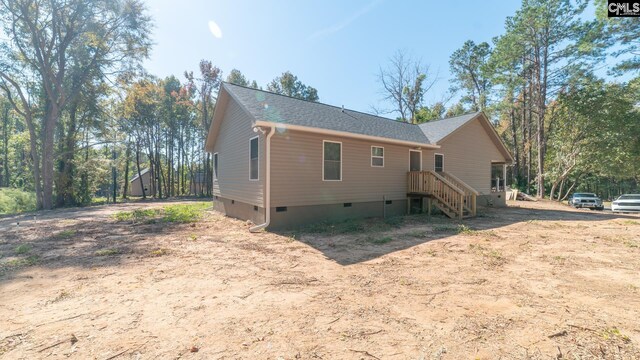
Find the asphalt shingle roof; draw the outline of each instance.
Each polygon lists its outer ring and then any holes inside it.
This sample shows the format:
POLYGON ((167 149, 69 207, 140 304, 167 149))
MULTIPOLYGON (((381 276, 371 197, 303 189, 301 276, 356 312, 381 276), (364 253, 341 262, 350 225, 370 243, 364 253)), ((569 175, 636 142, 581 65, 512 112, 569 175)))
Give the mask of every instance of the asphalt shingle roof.
POLYGON ((351 133, 426 144, 435 144, 450 133, 475 117, 478 113, 465 114, 461 116, 434 121, 418 125, 403 122, 316 102, 312 102, 260 90, 227 83, 223 83, 224 88, 246 108, 255 119, 277 123, 310 127, 351 133))
POLYGON ((454 117, 432 121, 421 124, 418 125, 422 131, 433 143, 437 143, 445 137, 477 116, 480 112, 476 112, 454 117))
POLYGON ((429 144, 430 142, 426 135, 414 125, 377 116, 346 109, 330 105, 302 100, 265 91, 224 83, 224 87, 238 99, 256 119, 278 123, 311 127, 393 139, 419 143, 429 144))

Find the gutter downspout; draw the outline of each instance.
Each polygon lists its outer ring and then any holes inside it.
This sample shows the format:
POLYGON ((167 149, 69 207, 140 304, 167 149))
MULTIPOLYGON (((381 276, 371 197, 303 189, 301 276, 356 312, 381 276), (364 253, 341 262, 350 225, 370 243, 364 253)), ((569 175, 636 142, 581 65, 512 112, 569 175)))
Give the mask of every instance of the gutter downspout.
POLYGON ((271 139, 275 132, 275 126, 272 125, 266 137, 266 169, 265 184, 263 189, 264 199, 265 219, 265 223, 257 225, 250 228, 249 231, 253 233, 257 232, 269 226, 270 222, 270 175, 271 169, 270 165, 271 157, 270 153, 271 139))

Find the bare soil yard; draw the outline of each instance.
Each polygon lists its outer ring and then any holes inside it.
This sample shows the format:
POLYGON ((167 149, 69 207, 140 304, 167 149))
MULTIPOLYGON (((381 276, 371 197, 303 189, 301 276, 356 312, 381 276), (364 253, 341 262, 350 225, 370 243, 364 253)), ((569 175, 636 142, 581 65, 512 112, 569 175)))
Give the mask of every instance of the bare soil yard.
POLYGON ((610 214, 571 209, 555 203, 511 203, 509 209, 483 209, 479 217, 459 223, 439 217, 416 216, 314 227, 293 233, 249 233, 246 224, 208 210, 198 223, 147 222, 113 215, 135 209, 161 208, 169 203, 155 202, 51 211, 0 219, 0 357, 11 359, 56 358, 101 359, 156 358, 237 359, 640 359, 640 216, 610 214))

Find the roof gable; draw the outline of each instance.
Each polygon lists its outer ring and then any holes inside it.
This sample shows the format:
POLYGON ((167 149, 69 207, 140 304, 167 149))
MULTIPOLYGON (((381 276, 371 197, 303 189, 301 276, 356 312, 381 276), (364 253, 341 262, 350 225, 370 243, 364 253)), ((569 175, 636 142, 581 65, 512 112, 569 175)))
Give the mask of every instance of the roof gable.
POLYGON ((433 143, 437 143, 482 113, 480 112, 475 112, 454 117, 431 121, 417 125, 433 143))
POLYGON ((433 141, 437 144, 440 144, 468 124, 477 119, 485 130, 487 134, 498 150, 504 157, 507 162, 513 162, 513 158, 508 149, 491 123, 483 112, 475 112, 451 118, 433 121, 425 123, 419 125, 421 130, 433 141))

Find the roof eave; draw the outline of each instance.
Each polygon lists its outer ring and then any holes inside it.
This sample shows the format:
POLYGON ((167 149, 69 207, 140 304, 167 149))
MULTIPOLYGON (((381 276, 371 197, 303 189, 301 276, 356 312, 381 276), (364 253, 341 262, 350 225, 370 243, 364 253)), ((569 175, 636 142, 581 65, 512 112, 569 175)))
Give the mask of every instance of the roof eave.
POLYGON ((417 147, 428 149, 437 149, 441 146, 433 144, 408 141, 383 137, 360 134, 348 132, 306 126, 286 124, 261 120, 257 120, 255 125, 261 127, 275 127, 279 129, 299 131, 308 132, 325 135, 343 137, 359 139, 393 144, 417 147))

